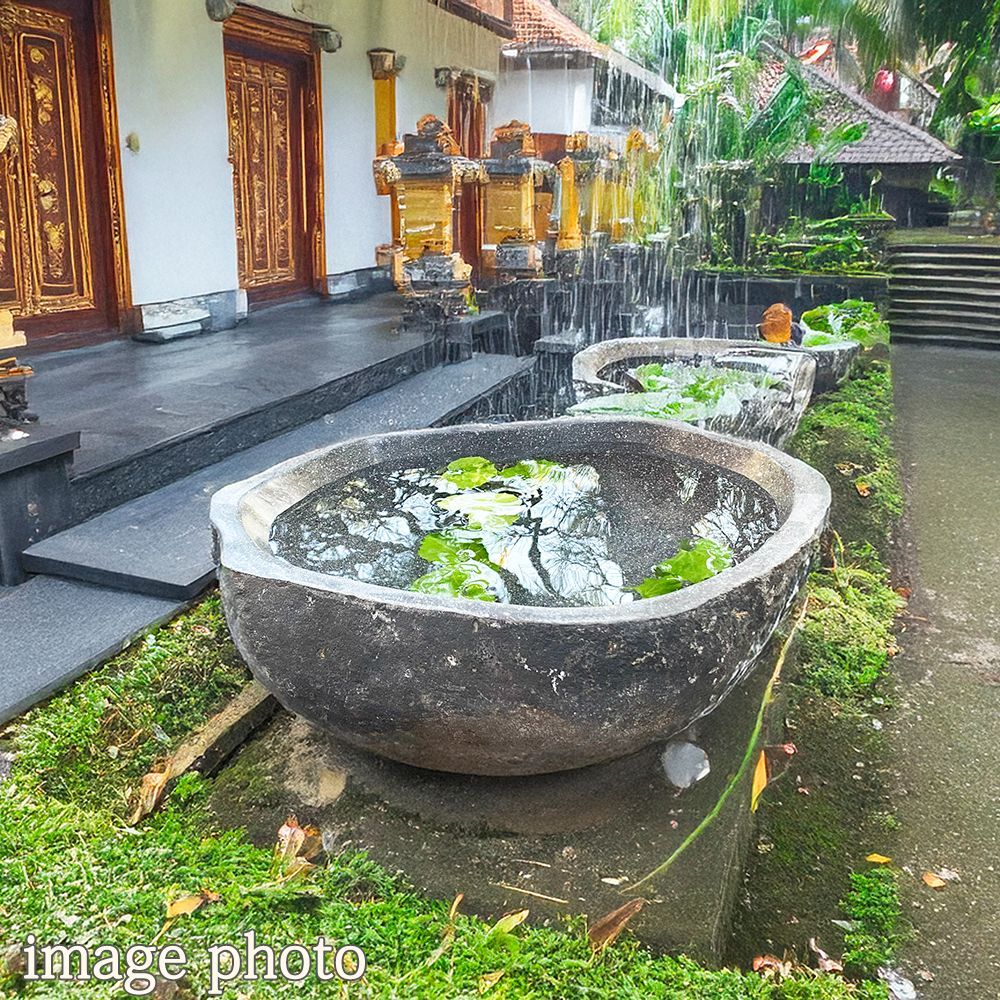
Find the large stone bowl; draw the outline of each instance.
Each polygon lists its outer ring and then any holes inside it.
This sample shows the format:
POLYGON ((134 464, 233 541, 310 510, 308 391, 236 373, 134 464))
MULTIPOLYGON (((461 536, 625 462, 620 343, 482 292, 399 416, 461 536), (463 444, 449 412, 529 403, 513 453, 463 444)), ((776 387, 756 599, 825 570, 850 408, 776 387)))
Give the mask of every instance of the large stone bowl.
POLYGON ((802 585, 829 508, 830 489, 820 473, 780 452, 664 420, 581 418, 393 433, 357 439, 308 454, 217 492, 211 504, 223 605, 235 643, 257 679, 288 707, 346 742, 408 764, 437 770, 490 775, 517 775, 565 770, 619 757, 679 731, 712 710, 748 672, 802 585), (480 453, 504 461, 527 457, 593 455, 622 447, 634 447, 741 475, 764 489, 776 503, 780 528, 743 562, 707 581, 664 596, 611 607, 547 607, 504 605, 418 594, 300 568, 272 553, 268 537, 275 518, 319 487, 376 464, 394 468, 443 465, 457 456, 480 453))
POLYGON ((705 421, 706 429, 780 446, 793 434, 812 396, 818 366, 810 353, 748 341, 732 341, 716 338, 672 338, 630 337, 599 342, 576 354, 573 361, 573 385, 577 402, 599 396, 626 391, 624 374, 639 365, 654 362, 707 363, 781 377, 789 387, 777 406, 749 400, 745 402, 738 417, 722 413, 705 421))
POLYGON ((853 363, 860 353, 861 345, 852 339, 808 347, 793 348, 807 353, 814 358, 816 365, 814 391, 817 395, 831 391, 837 387, 847 376, 853 363))

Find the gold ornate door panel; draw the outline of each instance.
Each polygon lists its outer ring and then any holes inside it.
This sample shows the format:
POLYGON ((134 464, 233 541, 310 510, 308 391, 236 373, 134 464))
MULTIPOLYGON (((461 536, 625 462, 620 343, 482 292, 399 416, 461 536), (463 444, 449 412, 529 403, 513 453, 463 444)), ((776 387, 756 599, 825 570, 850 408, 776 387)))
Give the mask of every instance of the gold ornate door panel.
POLYGON ((93 103, 94 42, 91 0, 56 0, 36 6, 0 0, 0 111, 18 122, 19 142, 0 161, 0 306, 10 308, 23 319, 62 319, 63 328, 107 325, 110 292, 107 269, 106 206, 107 176, 102 179, 89 144, 103 148, 104 136, 93 103))
POLYGON ((229 120, 230 157, 233 164, 237 239, 241 286, 250 289, 290 290, 309 286, 312 271, 306 227, 303 193, 303 90, 301 76, 293 62, 233 50, 231 46, 225 55, 229 120))

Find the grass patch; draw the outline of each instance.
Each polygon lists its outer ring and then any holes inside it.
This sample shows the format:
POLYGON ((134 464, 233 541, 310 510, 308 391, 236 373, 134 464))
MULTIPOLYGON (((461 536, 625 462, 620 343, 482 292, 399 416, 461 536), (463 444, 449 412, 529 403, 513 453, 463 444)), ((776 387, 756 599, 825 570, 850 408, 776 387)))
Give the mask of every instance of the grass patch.
POLYGON ((852 873, 850 890, 840 906, 853 924, 853 929, 845 934, 843 962, 845 967, 864 974, 874 973, 878 967, 887 964, 894 956, 900 936, 899 927, 902 912, 898 888, 898 876, 894 871, 883 867, 852 873))

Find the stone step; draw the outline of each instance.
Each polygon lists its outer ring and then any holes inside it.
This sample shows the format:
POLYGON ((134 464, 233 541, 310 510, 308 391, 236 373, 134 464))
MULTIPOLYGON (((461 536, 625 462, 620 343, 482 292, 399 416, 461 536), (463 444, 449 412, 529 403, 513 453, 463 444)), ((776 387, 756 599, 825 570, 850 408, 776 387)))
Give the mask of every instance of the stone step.
POLYGON ((984 335, 964 336, 956 336, 939 330, 911 329, 904 327, 897 328, 894 324, 892 337, 894 342, 917 343, 948 347, 971 348, 1000 349, 1000 337, 992 337, 984 335))
POLYGON ((1000 325, 1000 312, 996 305, 980 305, 972 301, 962 302, 937 302, 929 300, 902 300, 894 298, 890 306, 890 315, 901 315, 965 317, 974 320, 1000 325))
POLYGON ((890 317, 890 325, 894 336, 899 332, 907 331, 917 333, 928 331, 935 331, 939 334, 957 339, 967 337, 979 342, 982 338, 1000 337, 1000 323, 976 323, 965 320, 950 323, 944 322, 939 318, 916 319, 908 317, 890 317))
POLYGON ((82 675, 87 670, 119 652, 144 630, 175 615, 183 606, 177 601, 93 586, 78 581, 48 577, 36 577, 14 588, 0 587, 0 634, 7 640, 0 644, 0 725, 82 675))
POLYGON ((208 511, 210 496, 222 486, 255 474, 275 464, 320 447, 370 433, 446 425, 480 409, 519 380, 529 378, 533 359, 481 354, 468 361, 424 372, 328 415, 228 457, 219 462, 35 544, 21 555, 25 571, 59 576, 176 601, 188 601, 213 581, 215 571, 208 511))
POLYGON ((896 276, 902 274, 939 274, 943 275, 962 274, 972 277, 995 277, 1000 278, 1000 263, 990 263, 986 262, 978 263, 927 261, 908 261, 904 264, 897 263, 891 264, 891 275, 896 276))
POLYGON ((981 283, 970 286, 958 286, 950 283, 946 285, 938 283, 915 284, 909 283, 904 279, 890 283, 890 291, 893 298, 902 295, 912 295, 917 297, 938 296, 944 299, 956 298, 963 301, 973 297, 988 302, 1000 298, 1000 285, 991 287, 981 283))

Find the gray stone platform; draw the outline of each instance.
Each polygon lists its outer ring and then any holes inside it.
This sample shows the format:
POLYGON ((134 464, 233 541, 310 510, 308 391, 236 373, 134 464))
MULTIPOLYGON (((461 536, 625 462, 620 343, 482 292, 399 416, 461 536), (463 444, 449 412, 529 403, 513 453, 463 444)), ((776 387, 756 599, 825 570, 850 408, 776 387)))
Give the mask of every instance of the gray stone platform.
POLYGON ((0 724, 17 715, 124 648, 135 637, 149 627, 173 616, 183 606, 178 602, 91 586, 83 583, 51 577, 36 577, 17 587, 0 587, 0 657, 0 724))
POLYGON ((176 601, 190 600, 215 579, 208 511, 210 496, 222 486, 257 473, 277 463, 325 445, 370 433, 445 425, 528 370, 532 360, 499 355, 479 355, 473 360, 424 372, 329 415, 247 449, 31 546, 21 558, 27 572, 52 574, 176 601))

